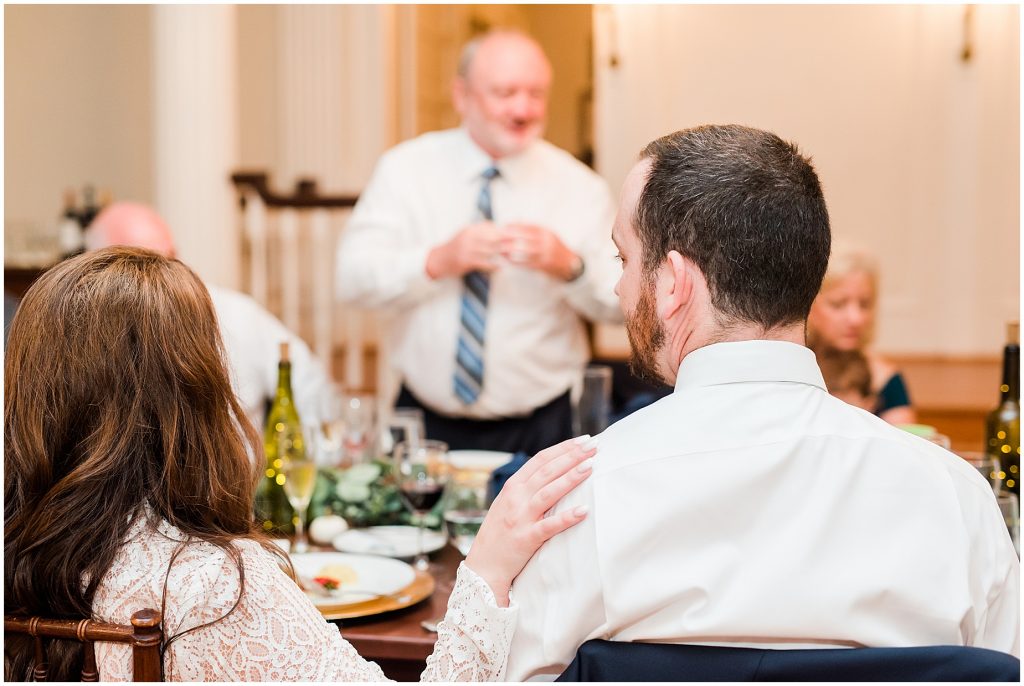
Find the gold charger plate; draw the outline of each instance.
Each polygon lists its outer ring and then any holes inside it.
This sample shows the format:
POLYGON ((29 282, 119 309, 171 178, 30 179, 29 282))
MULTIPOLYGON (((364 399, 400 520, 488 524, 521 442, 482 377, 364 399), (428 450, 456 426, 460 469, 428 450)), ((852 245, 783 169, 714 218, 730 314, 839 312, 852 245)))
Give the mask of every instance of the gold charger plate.
POLYGON ((406 608, 416 604, 431 596, 435 588, 435 579, 427 572, 415 570, 415 576, 412 582, 388 596, 370 599, 362 602, 333 605, 321 604, 316 606, 326 620, 338 620, 369 616, 406 608))

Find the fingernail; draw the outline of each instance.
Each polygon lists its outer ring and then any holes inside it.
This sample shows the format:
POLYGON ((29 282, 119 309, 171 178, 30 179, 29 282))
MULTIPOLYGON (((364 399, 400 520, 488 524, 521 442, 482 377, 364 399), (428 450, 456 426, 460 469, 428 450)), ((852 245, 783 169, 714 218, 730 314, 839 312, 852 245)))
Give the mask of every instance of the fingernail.
POLYGON ((576 470, 581 473, 589 472, 593 468, 593 464, 594 458, 591 457, 585 460, 578 465, 577 464, 576 470))
POLYGON ((591 436, 588 434, 584 434, 573 439, 574 442, 579 445, 584 445, 587 441, 591 439, 591 436))
POLYGON ((597 447, 599 441, 598 437, 593 437, 586 441, 581 444, 584 450, 589 450, 597 447))
POLYGON ((582 517, 588 513, 588 509, 585 505, 580 505, 573 509, 573 514, 577 517, 582 517))

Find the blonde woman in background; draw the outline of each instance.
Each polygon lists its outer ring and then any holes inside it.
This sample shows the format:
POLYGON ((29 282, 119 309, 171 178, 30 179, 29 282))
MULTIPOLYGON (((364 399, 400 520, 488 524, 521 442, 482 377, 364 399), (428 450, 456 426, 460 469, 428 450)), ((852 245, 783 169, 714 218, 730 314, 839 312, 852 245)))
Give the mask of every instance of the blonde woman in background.
POLYGON ((874 260, 864 252, 847 246, 834 246, 822 287, 812 306, 808 319, 808 345, 817 351, 830 349, 838 351, 860 350, 865 355, 870 367, 873 393, 878 397, 873 413, 892 424, 907 424, 916 422, 916 416, 905 381, 893 364, 867 347, 873 336, 877 296, 878 273, 874 260))

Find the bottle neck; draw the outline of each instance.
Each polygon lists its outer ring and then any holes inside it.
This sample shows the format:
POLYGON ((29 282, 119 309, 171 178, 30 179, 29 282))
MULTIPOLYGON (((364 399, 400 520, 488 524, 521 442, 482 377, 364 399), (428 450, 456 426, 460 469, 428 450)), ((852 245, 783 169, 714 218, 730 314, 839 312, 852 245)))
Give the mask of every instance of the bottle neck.
POLYGON ((1000 388, 1002 401, 1013 400, 1019 402, 1020 347, 1016 344, 1007 344, 1004 349, 1003 375, 1001 387, 1000 388))
POLYGON ((285 397, 290 399, 292 394, 291 385, 291 362, 283 361, 278 364, 278 380, 276 394, 277 398, 285 397))

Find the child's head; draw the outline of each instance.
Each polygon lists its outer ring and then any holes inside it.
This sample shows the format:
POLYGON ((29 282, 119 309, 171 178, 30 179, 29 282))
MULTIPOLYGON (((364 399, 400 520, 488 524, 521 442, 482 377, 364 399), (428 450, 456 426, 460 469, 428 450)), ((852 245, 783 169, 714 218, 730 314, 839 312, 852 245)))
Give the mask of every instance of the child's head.
POLYGON ((815 351, 827 388, 832 395, 850 404, 872 412, 876 403, 876 398, 872 390, 870 367, 864 354, 858 350, 839 350, 828 348, 815 351))

